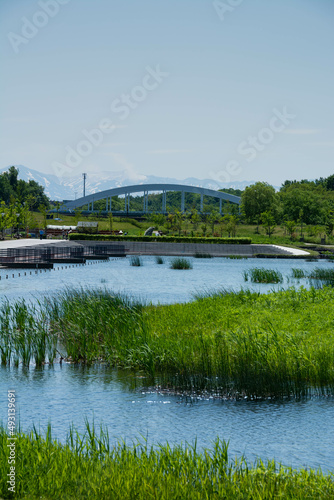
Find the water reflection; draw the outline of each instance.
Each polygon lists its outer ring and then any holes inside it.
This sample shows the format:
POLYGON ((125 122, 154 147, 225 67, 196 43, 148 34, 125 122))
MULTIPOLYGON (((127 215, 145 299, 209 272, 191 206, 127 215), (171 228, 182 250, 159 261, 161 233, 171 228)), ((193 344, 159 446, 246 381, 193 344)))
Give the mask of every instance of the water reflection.
POLYGON ((295 467, 304 466, 329 470, 334 467, 332 448, 334 432, 334 398, 312 398, 300 401, 239 401, 215 399, 209 396, 200 400, 160 393, 144 388, 147 381, 138 374, 132 374, 119 370, 112 370, 106 364, 89 367, 67 364, 56 364, 39 369, 0 368, 0 419, 5 422, 6 416, 6 395, 9 388, 15 388, 22 428, 27 431, 33 424, 45 431, 48 421, 52 423, 54 435, 63 440, 72 422, 80 432, 84 432, 84 419, 107 425, 112 442, 122 438, 129 444, 142 436, 148 439, 149 444, 167 442, 174 444, 184 442, 193 443, 196 437, 198 448, 210 447, 217 436, 230 442, 230 452, 232 456, 244 454, 250 462, 258 457, 278 460, 295 467))

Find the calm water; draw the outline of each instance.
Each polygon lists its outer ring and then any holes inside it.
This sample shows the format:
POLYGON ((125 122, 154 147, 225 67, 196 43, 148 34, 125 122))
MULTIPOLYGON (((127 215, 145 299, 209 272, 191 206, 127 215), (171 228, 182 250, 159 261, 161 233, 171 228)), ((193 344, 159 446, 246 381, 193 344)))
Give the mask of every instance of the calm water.
POLYGON ((307 286, 307 279, 298 281, 291 278, 291 268, 301 268, 308 271, 316 267, 334 267, 334 264, 323 261, 312 262, 296 259, 251 259, 233 260, 224 258, 202 259, 189 258, 193 264, 193 270, 173 270, 169 268, 172 257, 164 257, 164 264, 160 265, 156 264, 155 258, 150 256, 142 256, 143 266, 139 267, 130 266, 130 258, 123 258, 102 262, 95 262, 80 266, 55 266, 54 270, 35 273, 35 271, 19 270, 10 270, 0 269, 0 297, 5 296, 12 300, 19 297, 30 298, 34 296, 39 298, 46 294, 57 292, 66 287, 103 287, 128 294, 155 303, 162 303, 185 302, 191 300, 193 293, 220 288, 231 288, 237 290, 243 287, 265 292, 275 289, 286 288, 297 285, 307 286), (283 284, 254 284, 244 281, 243 271, 253 267, 261 267, 280 270, 285 279, 283 284), (20 271, 21 277, 17 277, 20 271))
MULTIPOLYGON (((143 387, 143 379, 102 366, 87 368, 68 364, 58 365, 41 369, 0 368, 0 420, 6 421, 6 398, 8 389, 15 389, 21 425, 24 430, 30 429, 33 423, 43 430, 51 420, 54 435, 63 440, 72 422, 79 431, 84 431, 84 417, 107 426, 112 440, 123 438, 129 445, 133 439, 147 437, 150 444, 164 443, 193 443, 196 437, 199 448, 210 447, 216 437, 230 441, 230 452, 232 456, 244 454, 250 462, 256 458, 275 459, 293 467, 309 467, 330 470, 334 468, 334 398, 313 398, 303 401, 263 402, 215 400, 211 398, 191 401, 175 396, 146 391, 143 387)), ((70 286, 105 287, 156 303, 184 302, 192 299, 193 293, 216 288, 250 288, 265 291, 302 284, 307 286, 307 280, 296 281, 291 278, 291 267, 297 267, 308 271, 316 267, 330 267, 334 264, 322 261, 310 263, 300 260, 281 259, 277 260, 261 259, 236 260, 224 259, 193 259, 193 269, 185 271, 168 269, 171 258, 165 257, 164 265, 157 265, 154 257, 142 257, 143 267, 131 267, 128 258, 74 267, 57 266, 55 270, 30 275, 28 270, 0 270, 0 296, 12 300, 22 297, 26 299, 56 292, 70 286), (255 285, 243 281, 243 271, 253 267, 263 267, 281 270, 285 283, 278 285, 255 285)))
POLYGON ((1 369, 0 398, 0 418, 5 422, 7 389, 16 389, 20 420, 24 431, 34 424, 44 430, 51 420, 54 435, 63 440, 71 423, 80 431, 84 432, 84 416, 98 424, 102 422, 107 425, 112 443, 122 437, 128 444, 144 435, 149 444, 165 443, 193 443, 196 436, 199 448, 210 447, 217 436, 230 442, 229 450, 232 457, 244 454, 250 462, 257 457, 275 459, 293 467, 321 467, 324 471, 334 469, 334 398, 316 398, 298 402, 294 401, 277 402, 225 401, 211 399, 189 402, 177 396, 148 392, 141 388, 144 381, 102 366, 87 368, 65 364, 41 369, 1 369), (136 382, 137 388, 130 388, 136 382))

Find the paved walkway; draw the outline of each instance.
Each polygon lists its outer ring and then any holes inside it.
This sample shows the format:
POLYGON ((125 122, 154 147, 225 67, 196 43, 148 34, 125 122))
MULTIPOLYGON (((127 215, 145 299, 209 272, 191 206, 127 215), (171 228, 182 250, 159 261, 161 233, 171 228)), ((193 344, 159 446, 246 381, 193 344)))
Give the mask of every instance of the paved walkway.
POLYGON ((13 248, 17 248, 31 246, 43 245, 47 244, 64 243, 68 243, 68 241, 66 240, 50 239, 41 239, 43 240, 32 238, 20 238, 22 239, 17 239, 0 241, 0 250, 2 249, 13 248))
POLYGON ((306 251, 303 250, 290 247, 285 247, 276 245, 272 245, 273 247, 284 250, 288 251, 291 255, 297 255, 295 256, 306 255, 304 256, 310 255, 310 253, 306 251))

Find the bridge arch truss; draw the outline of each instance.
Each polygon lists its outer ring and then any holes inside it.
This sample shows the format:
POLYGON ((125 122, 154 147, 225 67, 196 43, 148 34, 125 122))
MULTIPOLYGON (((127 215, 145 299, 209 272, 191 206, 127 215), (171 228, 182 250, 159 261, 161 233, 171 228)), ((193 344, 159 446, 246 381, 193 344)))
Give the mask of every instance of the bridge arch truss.
POLYGON ((219 211, 222 212, 222 202, 226 201, 240 205, 241 198, 237 196, 211 189, 194 186, 174 184, 142 184, 136 185, 114 188, 85 196, 74 200, 64 202, 64 206, 69 210, 73 210, 87 205, 89 211, 94 211, 94 202, 106 199, 106 212, 112 212, 112 197, 117 196, 124 196, 125 200, 124 204, 125 212, 130 212, 130 195, 136 193, 144 193, 143 200, 143 212, 148 214, 148 193, 153 192, 157 193, 162 191, 162 213, 166 213, 167 209, 167 192, 173 191, 176 192, 181 192, 181 212, 185 212, 185 193, 200 194, 200 212, 203 212, 204 201, 204 196, 219 198, 219 211))

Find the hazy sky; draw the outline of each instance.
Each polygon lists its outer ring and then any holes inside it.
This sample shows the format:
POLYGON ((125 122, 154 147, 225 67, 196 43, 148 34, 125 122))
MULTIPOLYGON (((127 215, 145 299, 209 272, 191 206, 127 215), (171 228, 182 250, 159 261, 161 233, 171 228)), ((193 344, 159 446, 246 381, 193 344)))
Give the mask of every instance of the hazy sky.
POLYGON ((84 172, 121 171, 135 181, 143 174, 182 179, 191 176, 227 181, 260 180, 279 185, 286 179, 316 178, 334 173, 333 100, 334 0, 328 0, 138 0, 0 0, 1 31, 1 168, 13 164, 22 164, 45 173, 53 173, 60 177, 84 172))

